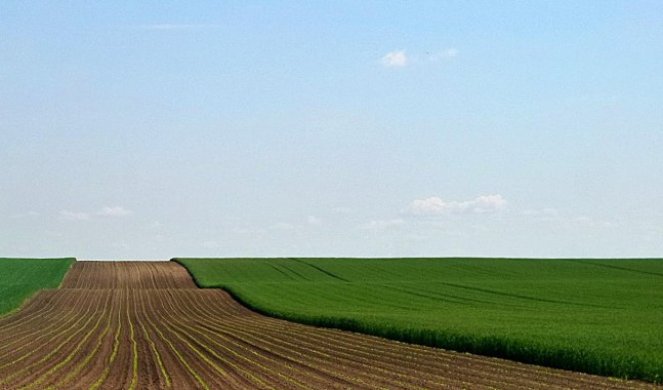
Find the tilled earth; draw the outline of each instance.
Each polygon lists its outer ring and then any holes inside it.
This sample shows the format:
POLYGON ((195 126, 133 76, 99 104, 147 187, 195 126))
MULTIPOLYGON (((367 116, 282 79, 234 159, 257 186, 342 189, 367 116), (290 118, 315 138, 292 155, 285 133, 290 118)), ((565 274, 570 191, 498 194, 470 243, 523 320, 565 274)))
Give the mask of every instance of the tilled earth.
POLYGON ((61 289, 41 291, 19 311, 0 319, 0 387, 8 389, 163 389, 296 389, 496 389, 634 389, 655 388, 651 384, 613 379, 412 345, 349 332, 316 328, 262 316, 240 305, 223 291, 197 289, 184 267, 172 262, 77 262, 66 276, 61 289))

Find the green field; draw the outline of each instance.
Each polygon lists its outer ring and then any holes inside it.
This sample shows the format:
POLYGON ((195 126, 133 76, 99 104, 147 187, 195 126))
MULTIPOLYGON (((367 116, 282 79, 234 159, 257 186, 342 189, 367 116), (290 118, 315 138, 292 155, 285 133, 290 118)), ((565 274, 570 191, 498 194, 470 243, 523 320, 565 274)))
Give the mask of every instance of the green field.
POLYGON ((250 307, 266 314, 310 324, 354 330, 399 340, 598 374, 663 382, 663 259, 602 260, 588 259, 543 260, 539 259, 327 259, 289 258, 285 259, 175 259, 188 268, 200 286, 224 288, 250 307))
POLYGON ((46 259, 32 259, 0 258, 0 315, 4 314, 17 308, 29 297, 40 289, 57 288, 69 268, 75 260, 74 258, 46 259))

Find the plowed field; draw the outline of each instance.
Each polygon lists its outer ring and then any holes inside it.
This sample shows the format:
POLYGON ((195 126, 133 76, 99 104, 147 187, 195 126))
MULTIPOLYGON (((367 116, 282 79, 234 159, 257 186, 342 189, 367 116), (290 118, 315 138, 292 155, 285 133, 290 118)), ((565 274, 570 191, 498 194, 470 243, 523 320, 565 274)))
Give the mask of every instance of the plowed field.
POLYGON ((411 345, 345 332, 309 327, 259 315, 238 304, 225 291, 197 289, 184 268, 173 262, 80 262, 75 264, 59 290, 46 290, 39 293, 17 313, 0 319, 0 386, 4 388, 119 389, 172 388, 176 389, 287 388, 320 389, 345 388, 389 389, 438 388, 571 388, 594 389, 652 388, 648 383, 628 382, 411 345))

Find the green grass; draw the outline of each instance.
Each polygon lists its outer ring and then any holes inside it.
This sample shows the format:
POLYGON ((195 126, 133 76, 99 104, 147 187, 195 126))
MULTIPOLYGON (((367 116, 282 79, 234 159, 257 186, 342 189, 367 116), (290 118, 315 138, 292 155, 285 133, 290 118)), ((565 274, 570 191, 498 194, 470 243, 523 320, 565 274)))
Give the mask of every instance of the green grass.
POLYGON ((49 259, 30 259, 0 258, 0 315, 5 314, 17 308, 29 297, 37 291, 41 289, 57 288, 68 270, 75 260, 74 258, 49 259))
POLYGON ((600 260, 592 259, 487 259, 483 258, 403 259, 175 259, 188 268, 200 287, 223 287, 245 304, 265 314, 309 324, 358 331, 404 341, 603 375, 663 382, 663 259, 600 260))

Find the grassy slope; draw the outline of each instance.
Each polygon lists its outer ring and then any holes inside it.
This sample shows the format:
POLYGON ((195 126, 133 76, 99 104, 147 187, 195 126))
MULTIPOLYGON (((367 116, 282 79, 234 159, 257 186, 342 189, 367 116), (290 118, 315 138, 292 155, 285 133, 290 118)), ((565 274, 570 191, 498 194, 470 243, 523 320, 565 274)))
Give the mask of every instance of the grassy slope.
POLYGON ((663 381, 663 260, 590 260, 458 259, 177 259, 193 274, 200 287, 224 287, 246 304, 262 312, 279 317, 311 324, 355 330, 400 340, 599 374, 656 381, 663 381))
POLYGON ((54 288, 58 287, 67 271, 75 259, 71 258, 53 259, 16 259, 0 258, 0 316, 19 307, 26 299, 40 289, 54 288))

